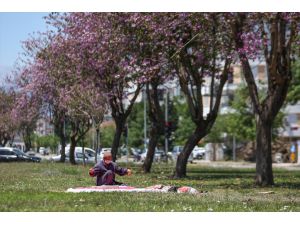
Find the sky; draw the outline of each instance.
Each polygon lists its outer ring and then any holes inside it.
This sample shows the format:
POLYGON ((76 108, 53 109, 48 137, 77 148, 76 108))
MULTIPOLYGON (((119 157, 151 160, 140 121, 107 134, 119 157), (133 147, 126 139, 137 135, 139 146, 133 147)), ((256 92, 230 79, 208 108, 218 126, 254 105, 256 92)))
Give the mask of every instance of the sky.
POLYGON ((32 13, 28 12, 24 13, 20 13, 0 12, 0 83, 4 82, 4 78, 6 73, 10 71, 15 63, 18 57, 23 51, 22 46, 22 42, 29 38, 31 33, 32 34, 37 31, 44 32, 47 28, 46 24, 43 17, 49 14, 47 13, 32 13))
POLYGON ((276 2, 276 4, 271 0, 243 0, 242 5, 240 0, 229 0, 231 1, 215 0, 206 1, 204 0, 187 0, 189 4, 184 3, 187 1, 173 0, 171 5, 168 1, 154 0, 150 1, 146 0, 112 0, 108 1, 104 0, 89 0, 89 4, 86 4, 86 0, 26 0, 10 0, 8 1, 0 0, 1 9, 8 12, 0 12, 0 86, 3 84, 5 75, 11 70, 19 55, 23 52, 21 42, 29 38, 29 34, 39 31, 41 32, 45 31, 47 27, 43 19, 49 13, 40 13, 47 11, 59 12, 78 11, 94 11, 103 12, 120 11, 131 12, 146 11, 150 12, 161 11, 196 11, 200 12, 205 11, 289 11, 300 11, 300 4, 295 4, 295 0, 285 0, 284 4, 276 2), (206 4, 201 4, 202 1, 206 4), (71 2, 75 4, 69 4, 71 2))

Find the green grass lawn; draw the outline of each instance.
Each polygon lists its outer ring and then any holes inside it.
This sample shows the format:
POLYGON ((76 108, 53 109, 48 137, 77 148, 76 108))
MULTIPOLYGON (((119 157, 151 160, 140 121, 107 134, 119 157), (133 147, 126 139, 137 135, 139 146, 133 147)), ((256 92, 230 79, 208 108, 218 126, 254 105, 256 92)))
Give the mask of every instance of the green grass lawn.
POLYGON ((139 165, 130 165, 134 172, 132 176, 117 177, 118 181, 124 182, 131 186, 144 187, 159 184, 194 187, 201 193, 197 195, 168 193, 64 193, 70 187, 90 186, 95 185, 95 179, 88 176, 89 166, 72 166, 68 164, 42 163, 0 163, 0 212, 15 211, 29 211, 33 212, 40 211, 46 212, 50 211, 61 212, 72 211, 77 212, 81 211, 94 212, 116 211, 120 212, 137 211, 165 212, 178 211, 182 212, 189 211, 197 212, 218 211, 248 212, 257 211, 273 211, 277 212, 284 211, 300 211, 300 171, 290 171, 282 169, 274 169, 275 187, 259 188, 253 185, 255 170, 251 169, 212 168, 198 165, 188 165, 188 179, 171 179, 173 167, 155 163, 151 174, 143 174, 139 165), (267 194, 262 192, 272 192, 267 194))

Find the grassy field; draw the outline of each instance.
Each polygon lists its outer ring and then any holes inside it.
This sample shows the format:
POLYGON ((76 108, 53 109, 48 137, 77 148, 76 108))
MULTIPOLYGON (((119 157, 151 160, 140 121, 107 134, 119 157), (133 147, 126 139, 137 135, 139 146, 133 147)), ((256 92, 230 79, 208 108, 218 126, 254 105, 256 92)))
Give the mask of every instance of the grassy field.
POLYGON ((186 212, 229 211, 236 212, 269 211, 275 212, 300 211, 300 171, 289 171, 282 169, 274 169, 274 174, 276 185, 271 188, 257 188, 253 184, 255 169, 247 169, 212 168, 193 164, 188 166, 188 179, 174 179, 170 177, 173 167, 155 163, 152 174, 143 174, 140 170, 140 165, 130 165, 134 172, 132 176, 117 177, 119 181, 124 182, 131 186, 144 187, 159 184, 182 186, 192 186, 202 193, 197 195, 166 193, 64 193, 69 187, 90 186, 95 185, 95 179, 88 176, 89 167, 77 166, 72 166, 68 164, 38 163, 0 163, 0 212, 13 211, 50 212, 65 212, 69 211, 78 212, 82 211, 91 212, 126 212, 130 211, 147 212, 155 212, 159 211, 166 212, 186 212))

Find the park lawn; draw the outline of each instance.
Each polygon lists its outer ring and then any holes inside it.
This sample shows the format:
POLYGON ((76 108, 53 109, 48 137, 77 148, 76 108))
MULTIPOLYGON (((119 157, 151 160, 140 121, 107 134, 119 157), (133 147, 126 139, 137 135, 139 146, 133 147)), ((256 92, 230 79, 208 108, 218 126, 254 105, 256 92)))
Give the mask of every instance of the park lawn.
POLYGON ((67 164, 41 162, 43 163, 0 163, 0 212, 14 211, 47 212, 65 212, 69 211, 76 212, 82 211, 89 212, 126 212, 130 211, 137 212, 169 212, 176 211, 183 212, 187 211, 200 212, 215 211, 232 212, 267 211, 277 212, 284 211, 300 211, 300 171, 290 171, 282 169, 274 169, 275 186, 266 188, 258 188, 253 185, 255 170, 251 169, 212 168, 193 164, 188 166, 188 178, 182 179, 175 179, 171 178, 173 166, 164 164, 154 164, 151 174, 143 174, 140 169, 141 165, 130 165, 134 172, 132 176, 117 177, 118 181, 124 182, 131 186, 144 187, 159 184, 182 186, 190 186, 195 188, 201 193, 196 195, 188 194, 162 193, 65 193, 69 187, 91 186, 95 184, 95 178, 88 177, 88 170, 90 166, 85 167, 81 165, 73 166, 67 164))

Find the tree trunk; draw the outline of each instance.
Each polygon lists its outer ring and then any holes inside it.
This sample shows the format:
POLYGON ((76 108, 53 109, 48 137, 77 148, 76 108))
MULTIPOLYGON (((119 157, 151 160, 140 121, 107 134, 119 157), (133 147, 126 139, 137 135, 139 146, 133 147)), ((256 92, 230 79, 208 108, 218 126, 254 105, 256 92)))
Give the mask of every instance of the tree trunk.
POLYGON ((162 112, 159 103, 158 95, 158 91, 157 88, 159 84, 159 80, 153 80, 151 83, 152 88, 150 91, 149 86, 148 84, 147 87, 147 94, 149 106, 149 118, 151 122, 151 127, 149 141, 148 149, 145 161, 142 167, 145 173, 150 173, 152 164, 159 137, 159 136, 163 134, 163 126, 164 122, 162 112))
POLYGON ((61 150, 60 154, 61 154, 60 162, 65 162, 66 155, 65 154, 66 138, 64 131, 65 128, 63 127, 65 126, 64 123, 65 122, 60 122, 59 129, 59 134, 61 146, 61 150))
POLYGON ((31 145, 30 141, 24 141, 25 147, 25 152, 26 152, 30 151, 31 147, 31 145))
POLYGON ((132 110, 132 108, 137 97, 142 87, 142 85, 137 85, 137 89, 135 90, 134 95, 130 101, 130 104, 128 105, 126 110, 124 112, 123 98, 123 94, 115 96, 109 100, 109 102, 112 112, 111 114, 116 124, 116 130, 113 141, 111 150, 112 154, 113 161, 116 161, 116 157, 118 152, 118 148, 120 144, 120 139, 128 117, 132 110))
POLYGON ((96 130, 96 150, 95 159, 95 163, 97 163, 97 157, 99 149, 99 133, 100 129, 98 127, 96 130))
POLYGON ((113 160, 115 163, 117 156, 118 150, 120 143, 121 137, 123 130, 123 129, 125 125, 125 121, 119 120, 121 121, 117 121, 115 120, 116 125, 116 129, 113 141, 111 151, 113 160))
POLYGON ((29 128, 25 128, 25 130, 23 134, 23 139, 25 146, 25 152, 31 151, 30 150, 32 145, 31 144, 31 136, 30 138, 31 131, 30 133, 29 128))
POLYGON ((4 138, 1 142, 0 140, 0 146, 4 146, 3 147, 7 144, 8 140, 9 139, 4 138))
POLYGON ((86 164, 85 157, 84 144, 84 138, 82 138, 82 147, 83 161, 83 165, 85 168, 86 164))
POLYGON ((216 149, 217 145, 216 147, 217 144, 216 143, 212 143, 213 151, 213 157, 212 161, 216 161, 216 149))
POLYGON ((202 126, 198 126, 195 130, 193 134, 189 137, 186 143, 182 152, 178 156, 175 170, 174 175, 175 178, 179 178, 186 177, 186 171, 188 159, 190 155, 194 148, 198 143, 205 135, 205 133, 201 132, 201 130, 205 130, 202 126))
POLYGON ((66 140, 64 135, 62 136, 60 136, 61 150, 60 154, 61 153, 60 163, 61 162, 65 162, 66 155, 65 154, 66 140))
POLYGON ((248 19, 246 13, 238 13, 235 21, 232 27, 237 50, 242 64, 243 72, 249 90, 249 94, 256 114, 256 126, 257 131, 256 142, 256 184, 263 186, 274 185, 272 169, 271 142, 271 128, 274 120, 285 100, 292 77, 292 73, 291 69, 293 52, 292 49, 292 44, 296 39, 297 35, 296 28, 297 24, 294 20, 293 24, 288 25, 286 20, 281 13, 277 13, 276 18, 269 20, 260 20, 264 32, 266 25, 269 25, 270 35, 270 44, 264 45, 264 53, 267 69, 267 79, 268 87, 266 96, 261 102, 259 97, 258 90, 250 64, 246 54, 242 51, 238 51, 244 48, 244 42, 241 37, 248 19))
POLYGON ((157 145, 158 141, 158 136, 159 138, 158 131, 158 130, 156 126, 154 126, 156 125, 152 126, 150 133, 150 137, 147 154, 144 162, 142 167, 145 173, 150 173, 153 160, 155 153, 155 149, 157 145))
POLYGON ((274 184, 272 168, 272 160, 271 139, 271 134, 272 130, 271 127, 271 123, 267 121, 263 121, 262 119, 257 116, 256 127, 257 132, 256 137, 256 184, 261 186, 265 186, 272 185, 274 184))
POLYGON ((76 165, 75 156, 75 149, 77 142, 76 137, 76 133, 75 135, 71 135, 71 139, 70 137, 71 140, 69 154, 70 163, 74 165, 76 165))

